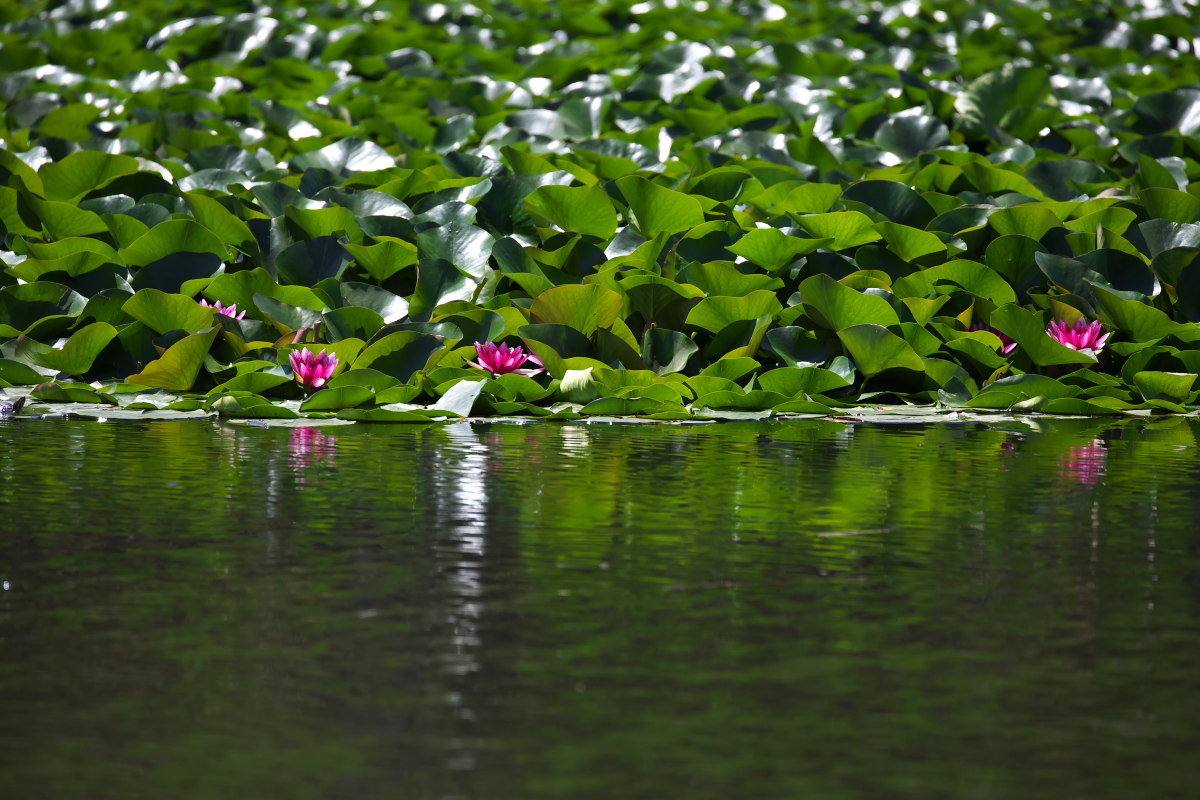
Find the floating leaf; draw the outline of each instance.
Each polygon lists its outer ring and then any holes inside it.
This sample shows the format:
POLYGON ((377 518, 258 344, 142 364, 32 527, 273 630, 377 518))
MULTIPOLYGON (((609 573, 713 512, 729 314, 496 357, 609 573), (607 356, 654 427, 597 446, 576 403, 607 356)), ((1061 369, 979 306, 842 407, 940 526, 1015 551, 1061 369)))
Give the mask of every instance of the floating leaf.
POLYGON ((32 340, 18 340, 17 349, 18 356, 24 358, 41 367, 72 375, 82 376, 89 370, 97 357, 117 335, 117 330, 111 325, 105 322, 96 322, 77 330, 60 349, 51 348, 32 340))
POLYGON ((401 331, 390 334, 366 347, 351 364, 352 369, 369 368, 393 377, 403 383, 407 383, 417 371, 425 369, 432 355, 445 347, 442 340, 436 336, 410 331, 401 331))
POLYGON ((730 251, 747 259, 762 267, 769 273, 776 273, 800 256, 812 252, 818 248, 830 244, 829 240, 802 238, 788 235, 776 228, 750 230, 739 240, 729 247, 730 251))
POLYGON ((357 407, 373 399, 375 395, 370 388, 354 385, 341 386, 324 388, 312 394, 301 403, 300 412, 323 411, 333 411, 357 407))
POLYGON ((1148 371, 1140 371, 1133 376, 1134 383, 1146 401, 1165 400, 1175 403, 1184 403, 1191 394, 1197 375, 1193 373, 1175 373, 1148 371))
POLYGON ((183 330, 194 333, 213 326, 215 310, 204 307, 191 298, 178 294, 169 294, 153 288, 147 288, 139 291, 121 306, 124 313, 138 320, 159 334, 164 334, 173 330, 183 330))
POLYGON ((595 237, 606 242, 612 238, 617 228, 617 214, 607 194, 598 186, 571 187, 567 186, 547 185, 538 188, 528 195, 525 201, 529 208, 563 230, 595 237))
POLYGON ((216 235, 196 222, 184 219, 167 220, 152 227, 142 236, 120 251, 122 257, 129 266, 144 266, 180 252, 195 253, 211 253, 224 260, 229 257, 228 248, 216 235))
POLYGON ((782 310, 782 306, 772 291, 759 290, 740 297, 727 297, 723 296, 707 297, 694 306, 687 316, 686 323, 692 326, 705 329, 713 333, 719 333, 735 323, 756 320, 763 317, 773 317, 782 310))
POLYGON ((547 323, 569 326, 588 336, 598 329, 611 327, 618 318, 624 306, 624 298, 618 293, 597 284, 577 284, 556 287, 540 293, 530 307, 530 317, 536 323, 547 323))
POLYGON ((921 372, 925 370, 924 362, 906 341, 892 333, 882 326, 874 324, 861 324, 839 329, 838 336, 854 361, 857 368, 865 375, 869 377, 889 369, 897 368, 921 372))
POLYGON ((843 250, 878 240, 882 236, 874 229, 871 218, 857 211, 843 211, 799 216, 795 217, 796 223, 807 231, 815 238, 833 240, 827 246, 834 250, 843 250))
POLYGON ((800 291, 806 311, 824 328, 834 331, 857 325, 873 324, 885 327, 898 324, 899 318, 895 310, 883 298, 858 291, 839 283, 825 274, 810 277, 800 284, 800 291))
POLYGON ((702 205, 695 197, 660 186, 638 176, 628 176, 618 180, 617 184, 628 204, 638 227, 645 236, 653 237, 661 232, 674 233, 688 230, 705 222, 702 205))
POLYGON ((158 359, 150 362, 142 371, 127 378, 128 382, 175 392, 183 392, 191 389, 200 371, 204 358, 207 354, 220 329, 214 326, 206 330, 188 335, 169 347, 158 359))

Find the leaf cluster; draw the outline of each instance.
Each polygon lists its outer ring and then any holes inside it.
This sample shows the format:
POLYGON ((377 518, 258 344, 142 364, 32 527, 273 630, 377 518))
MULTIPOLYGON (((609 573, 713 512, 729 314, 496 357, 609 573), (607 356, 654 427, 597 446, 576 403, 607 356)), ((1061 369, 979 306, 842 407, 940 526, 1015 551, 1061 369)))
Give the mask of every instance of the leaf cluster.
POLYGON ((161 28, 163 3, 8 4, 0 18, 0 387, 37 385, 33 399, 263 418, 334 415, 360 420, 422 421, 459 415, 624 416, 677 419, 831 413, 868 402, 1062 414, 1187 413, 1197 405, 1200 347, 1200 70, 1191 51, 1198 31, 1185 6, 1111 3, 1066 9, 1060 3, 984 4, 968 15, 962 3, 866 4, 713 2, 685 19, 664 2, 299 3, 247 11, 239 4, 171 7, 173 23, 161 28), (477 342, 519 344, 546 365, 544 377, 492 376, 470 366, 477 342), (333 351, 342 367, 327 390, 302 398, 287 361, 299 346, 333 351), (1049 321, 1099 320, 1111 335, 1102 353, 1069 350, 1044 333, 1049 321), (213 311, 216 301, 246 313, 240 320, 213 311), (1006 354, 998 332, 1019 345, 1006 354))

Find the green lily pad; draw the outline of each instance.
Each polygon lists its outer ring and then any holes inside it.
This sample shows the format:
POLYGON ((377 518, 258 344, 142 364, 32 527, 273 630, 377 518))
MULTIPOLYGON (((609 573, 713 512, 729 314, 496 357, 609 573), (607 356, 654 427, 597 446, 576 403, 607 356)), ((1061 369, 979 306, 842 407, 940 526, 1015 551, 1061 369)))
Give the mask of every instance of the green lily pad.
POLYGON ((598 329, 611 327, 618 318, 624 306, 624 298, 618 293, 597 284, 575 284, 555 287, 539 294, 530 307, 530 317, 536 323, 564 325, 575 329, 588 336, 598 329))
POLYGON ((660 186, 642 177, 633 175, 618 179, 616 183, 629 206, 638 228, 648 237, 653 237, 661 233, 673 233, 686 231, 705 222, 702 205, 695 197, 660 186))
POLYGON ((126 380, 131 383, 178 392, 185 392, 192 388, 201 369, 204 357, 208 352, 220 329, 215 326, 204 330, 193 333, 179 340, 160 355, 158 359, 150 362, 141 372, 129 376, 126 380))
POLYGON ((564 230, 598 238, 606 242, 610 240, 616 232, 618 223, 616 211, 609 197, 598 185, 574 187, 554 185, 545 185, 537 188, 526 197, 525 203, 532 212, 564 230))
POLYGON ((874 324, 859 324, 840 329, 837 333, 848 353, 853 359, 858 370, 869 377, 889 369, 903 369, 919 372, 925 372, 925 364, 909 343, 880 325, 874 324))
POLYGON ((886 327, 899 324, 899 316, 889 303, 879 296, 863 293, 842 284, 822 273, 808 278, 800 284, 799 290, 806 310, 821 327, 835 332, 855 325, 872 324, 886 327))
POLYGON ((303 412, 318 411, 336 411, 344 409, 357 407, 373 399, 376 395, 370 388, 356 385, 346 385, 325 388, 312 394, 301 403, 299 410, 303 412))

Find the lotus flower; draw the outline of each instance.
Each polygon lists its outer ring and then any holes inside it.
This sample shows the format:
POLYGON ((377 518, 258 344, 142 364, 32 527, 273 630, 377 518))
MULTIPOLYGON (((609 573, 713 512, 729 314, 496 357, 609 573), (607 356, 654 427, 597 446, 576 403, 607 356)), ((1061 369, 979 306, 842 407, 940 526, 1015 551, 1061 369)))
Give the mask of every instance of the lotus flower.
POLYGON ((475 344, 479 360, 466 362, 475 368, 489 371, 495 376, 512 373, 529 376, 543 372, 543 366, 539 359, 531 353, 526 353, 522 346, 512 346, 502 343, 487 342, 475 344), (537 368, 521 368, 527 362, 534 364, 537 368))
POLYGON ((980 323, 975 323, 970 326, 969 331, 984 331, 992 333, 999 338, 1002 344, 1002 352, 1006 355, 1016 348, 1017 344, 1008 336, 1002 332, 988 325, 980 323))
POLYGON ((1094 355, 1100 352, 1110 334, 1104 332, 1102 324, 1098 321, 1089 321, 1080 317, 1073 326, 1059 320, 1051 322, 1047 329, 1047 334, 1057 342, 1069 348, 1079 351, 1087 350, 1094 355))
POLYGON ((326 385, 338 367, 338 360, 335 354, 322 350, 318 353, 305 349, 297 349, 290 352, 290 361, 295 374, 295 378, 304 389, 311 392, 326 385))
POLYGON ((223 306, 220 301, 210 304, 206 299, 201 299, 199 302, 201 306, 213 308, 219 313, 237 320, 243 319, 246 313, 245 311, 238 313, 236 304, 228 306, 223 306))

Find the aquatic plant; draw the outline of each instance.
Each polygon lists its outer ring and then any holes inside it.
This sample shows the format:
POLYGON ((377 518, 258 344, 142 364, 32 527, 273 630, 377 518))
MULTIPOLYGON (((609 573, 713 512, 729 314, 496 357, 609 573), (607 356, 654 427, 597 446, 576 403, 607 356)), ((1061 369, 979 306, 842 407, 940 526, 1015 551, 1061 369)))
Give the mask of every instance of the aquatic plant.
POLYGON ((336 355, 323 349, 316 353, 308 349, 298 349, 292 351, 289 356, 296 380, 305 390, 312 391, 324 387, 335 372, 339 363, 336 355))
POLYGON ((1200 295, 1197 97, 1200 63, 1173 39, 1191 18, 1134 1, 1112 4, 1082 28, 1069 15, 999 14, 985 37, 965 15, 906 14, 851 0, 826 20, 801 11, 769 20, 759 5, 712 0, 701 22, 658 13, 656 3, 621 4, 600 16, 527 1, 436 4, 438 20, 389 0, 371 6, 380 23, 364 33, 355 4, 315 5, 302 20, 270 0, 251 19, 223 0, 166 28, 125 0, 60 12, 17 3, 0 27, 9 90, 0 138, 0 387, 30 387, 29 404, 121 404, 277 419, 324 414, 414 422, 414 409, 532 417, 641 416, 671 420, 836 413, 862 402, 981 412, 1079 414, 1186 413, 1200 408, 1200 295), (342 371, 296 409, 278 367, 289 343, 327 349, 342 371), (1062 319, 1085 315, 1093 333, 1072 329, 1046 332, 1047 311, 1062 319), (502 342, 525 355, 484 355, 474 343, 502 342), (997 340, 963 331, 971 319, 985 320, 997 340), (568 31, 569 47, 546 32, 568 31))
POLYGON ((1077 351, 1089 351, 1094 354, 1099 353, 1108 339, 1109 334, 1104 332, 1104 326, 1098 321, 1089 321, 1080 317, 1073 325, 1062 321, 1051 322, 1047 329, 1047 334, 1057 342, 1062 345, 1077 351))
POLYGON ((1016 349, 1017 345, 1008 335, 988 325, 981 323, 973 323, 968 330, 973 331, 985 331, 991 333, 1001 340, 1002 352, 1006 355, 1016 349))
POLYGON ((516 374, 530 376, 543 372, 545 368, 535 354, 527 353, 522 346, 511 346, 505 343, 486 342, 488 343, 476 343, 477 361, 466 362, 475 368, 489 371, 495 376, 507 374, 516 374), (537 367, 522 367, 527 363, 534 363, 537 367))
POLYGON ((201 306, 213 308, 219 313, 237 320, 244 319, 246 312, 244 311, 239 313, 236 304, 225 306, 219 301, 210 304, 207 300, 201 299, 199 302, 201 306))

